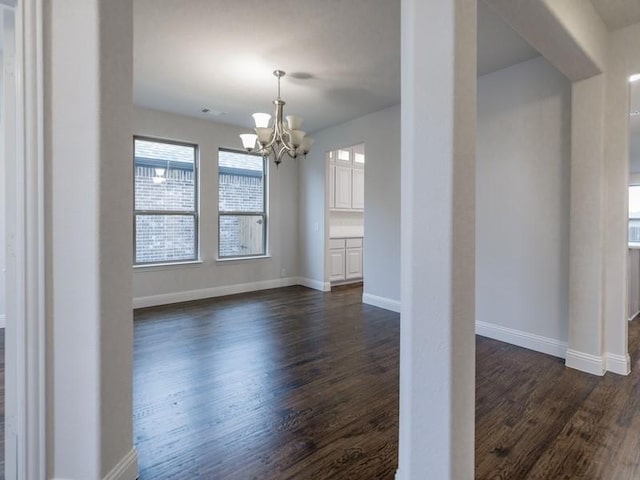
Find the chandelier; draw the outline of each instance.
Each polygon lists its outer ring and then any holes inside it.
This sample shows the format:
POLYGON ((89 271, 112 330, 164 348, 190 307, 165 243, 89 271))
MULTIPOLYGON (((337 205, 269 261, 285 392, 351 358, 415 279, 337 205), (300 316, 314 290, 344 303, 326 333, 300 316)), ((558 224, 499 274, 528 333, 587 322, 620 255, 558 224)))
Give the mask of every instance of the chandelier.
POLYGON ((273 101, 275 108, 275 118, 272 126, 270 127, 271 115, 266 113, 256 113, 252 115, 255 122, 255 134, 240 134, 244 148, 249 152, 256 152, 265 157, 272 156, 277 167, 285 154, 294 159, 300 155, 305 156, 309 151, 314 140, 306 136, 305 132, 301 130, 303 119, 295 115, 286 115, 286 125, 283 121, 283 108, 285 103, 280 97, 280 79, 285 76, 285 72, 281 70, 275 70, 272 74, 278 78, 278 92, 277 99, 273 101))

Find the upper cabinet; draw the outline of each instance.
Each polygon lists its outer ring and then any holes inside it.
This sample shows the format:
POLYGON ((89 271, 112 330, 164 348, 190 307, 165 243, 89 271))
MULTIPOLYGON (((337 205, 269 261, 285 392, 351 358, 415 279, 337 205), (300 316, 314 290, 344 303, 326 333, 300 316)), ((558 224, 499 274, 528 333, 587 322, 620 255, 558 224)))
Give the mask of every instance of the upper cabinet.
POLYGON ((358 210, 364 210, 364 168, 353 168, 351 174, 352 174, 351 183, 352 187, 351 196, 351 208, 358 210))
POLYGON ((329 174, 329 208, 334 210, 353 211, 363 211, 364 207, 364 166, 365 162, 364 145, 357 145, 357 146, 333 150, 327 153, 329 174))

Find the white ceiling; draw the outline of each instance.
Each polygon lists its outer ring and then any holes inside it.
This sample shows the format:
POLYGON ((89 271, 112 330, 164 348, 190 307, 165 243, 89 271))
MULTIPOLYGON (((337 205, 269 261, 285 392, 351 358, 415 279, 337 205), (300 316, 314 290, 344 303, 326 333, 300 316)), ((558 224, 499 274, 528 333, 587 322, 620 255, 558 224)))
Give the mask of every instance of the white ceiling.
POLYGON ((591 0, 592 4, 603 20, 608 29, 612 31, 640 22, 640 0, 591 0))
MULTIPOLYGON (((305 130, 311 132, 400 103, 400 0, 164 0, 134 0, 134 100, 137 105, 247 127, 252 125, 250 114, 256 111, 271 112, 277 84, 271 72, 278 67, 288 72, 282 83, 282 97, 287 103, 286 112, 305 116, 305 130), (204 107, 225 112, 219 116, 205 115, 199 111, 204 107)), ((479 2, 478 74, 485 74, 539 55, 481 2, 479 2)))
POLYGON ((489 8, 483 1, 478 1, 478 30, 477 35, 478 43, 477 62, 478 77, 539 56, 538 52, 525 41, 508 25, 489 8))
POLYGON ((250 114, 256 111, 272 112, 277 83, 271 72, 277 68, 288 72, 282 83, 282 98, 287 102, 285 112, 305 116, 305 130, 312 131, 400 103, 400 0, 134 0, 134 101, 140 105, 188 115, 207 117, 199 113, 202 107, 225 111, 225 115, 209 119, 248 127, 253 123, 250 114))

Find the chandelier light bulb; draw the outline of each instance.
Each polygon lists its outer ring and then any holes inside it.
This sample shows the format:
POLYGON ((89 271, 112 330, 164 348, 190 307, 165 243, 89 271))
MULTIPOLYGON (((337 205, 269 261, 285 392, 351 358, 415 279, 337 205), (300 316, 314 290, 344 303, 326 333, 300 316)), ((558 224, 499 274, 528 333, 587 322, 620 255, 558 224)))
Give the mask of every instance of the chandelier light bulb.
POLYGON ((299 116, 295 115, 287 115, 286 118, 288 125, 289 130, 299 130, 302 128, 303 118, 299 116))
POLYGON ((243 144, 243 147, 248 151, 252 151, 255 147, 257 138, 257 134, 241 134, 240 137, 243 144))
POLYGON ((253 116, 256 128, 266 128, 270 125, 269 124, 271 118, 271 115, 266 113, 255 113, 251 116, 253 116))

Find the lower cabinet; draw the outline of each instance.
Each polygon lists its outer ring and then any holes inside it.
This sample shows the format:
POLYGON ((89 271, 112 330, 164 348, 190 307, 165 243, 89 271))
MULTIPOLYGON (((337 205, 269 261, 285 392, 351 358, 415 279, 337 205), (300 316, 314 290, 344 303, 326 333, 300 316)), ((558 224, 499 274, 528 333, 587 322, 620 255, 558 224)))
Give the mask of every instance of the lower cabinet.
POLYGON ((339 281, 345 279, 345 248, 339 249, 329 249, 330 274, 330 281, 339 281))
POLYGON ((332 238, 329 242, 329 270, 330 268, 329 280, 337 282, 341 281, 362 279, 363 275, 363 238, 332 238))

